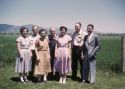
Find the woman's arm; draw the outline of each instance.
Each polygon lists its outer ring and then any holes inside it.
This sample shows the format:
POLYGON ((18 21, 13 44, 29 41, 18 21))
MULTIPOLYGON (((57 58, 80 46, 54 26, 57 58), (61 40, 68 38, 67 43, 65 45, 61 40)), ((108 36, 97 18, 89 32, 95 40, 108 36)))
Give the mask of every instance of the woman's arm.
POLYGON ((68 45, 69 57, 71 59, 72 52, 71 49, 71 43, 68 44, 68 45))
POLYGON ((36 56, 36 60, 41 60, 39 59, 38 50, 38 43, 39 45, 38 41, 38 39, 35 44, 35 50, 36 56))
POLYGON ((16 41, 16 45, 18 53, 20 57, 20 62, 24 61, 23 60, 23 57, 21 53, 20 44, 21 43, 16 41))
POLYGON ((20 46, 20 42, 17 42, 16 40, 16 47, 20 57, 22 57, 20 46))
POLYGON ((54 52, 55 55, 53 56, 57 57, 57 45, 56 43, 55 50, 55 54, 54 52))
MULTIPOLYGON (((50 55, 49 43, 48 43, 48 49, 47 48, 48 55, 50 60, 51 59, 51 56, 50 55)), ((48 42, 48 41, 47 41, 48 42)))

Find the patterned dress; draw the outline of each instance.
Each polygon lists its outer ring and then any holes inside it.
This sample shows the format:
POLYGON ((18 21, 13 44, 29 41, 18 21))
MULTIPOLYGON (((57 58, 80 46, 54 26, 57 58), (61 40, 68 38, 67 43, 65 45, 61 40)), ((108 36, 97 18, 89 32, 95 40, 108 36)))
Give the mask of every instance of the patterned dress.
POLYGON ((20 57, 19 52, 17 57, 16 60, 16 65, 15 72, 22 73, 29 73, 27 72, 31 71, 31 56, 30 43, 30 38, 28 37, 25 38, 21 36, 17 38, 16 41, 16 42, 20 43, 20 49, 21 55, 20 57), (21 62, 20 59, 22 56, 23 60, 21 62))
POLYGON ((43 75, 48 73, 51 72, 50 58, 49 47, 48 42, 45 38, 42 42, 39 38, 36 42, 37 51, 38 55, 37 53, 37 58, 39 58, 39 62, 37 65, 37 62, 35 66, 35 70, 34 74, 37 75, 43 75))
POLYGON ((71 70, 70 57, 69 59, 70 55, 69 48, 68 49, 69 45, 70 44, 66 44, 70 41, 71 41, 71 37, 68 35, 64 35, 64 37, 58 37, 57 40, 57 47, 55 53, 54 68, 55 72, 60 72, 58 73, 64 74, 72 71, 71 70))

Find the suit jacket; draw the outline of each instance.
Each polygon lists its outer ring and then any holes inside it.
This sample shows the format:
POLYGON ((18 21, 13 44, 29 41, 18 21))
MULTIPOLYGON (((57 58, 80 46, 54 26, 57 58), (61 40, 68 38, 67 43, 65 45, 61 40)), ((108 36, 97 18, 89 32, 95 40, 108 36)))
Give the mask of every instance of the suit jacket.
POLYGON ((83 51, 83 55, 85 55, 85 59, 86 58, 90 60, 94 60, 96 57, 96 53, 100 48, 100 40, 98 36, 99 35, 97 35, 93 33, 91 38, 89 42, 88 36, 87 34, 84 38, 83 51))

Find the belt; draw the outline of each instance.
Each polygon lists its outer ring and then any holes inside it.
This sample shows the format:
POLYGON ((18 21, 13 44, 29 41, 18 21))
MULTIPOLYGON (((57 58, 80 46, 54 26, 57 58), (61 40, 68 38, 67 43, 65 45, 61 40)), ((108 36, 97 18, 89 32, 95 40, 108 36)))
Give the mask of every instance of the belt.
POLYGON ((19 48, 22 49, 30 49, 28 48, 19 48))
POLYGON ((68 46, 57 46, 61 48, 67 47, 68 46))
POLYGON ((46 50, 37 50, 40 51, 48 51, 46 50))

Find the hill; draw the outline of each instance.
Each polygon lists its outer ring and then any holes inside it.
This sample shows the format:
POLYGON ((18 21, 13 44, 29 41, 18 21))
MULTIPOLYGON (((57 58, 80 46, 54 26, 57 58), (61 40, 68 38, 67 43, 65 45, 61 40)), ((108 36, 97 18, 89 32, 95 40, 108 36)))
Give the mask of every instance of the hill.
MULTIPOLYGON (((21 27, 23 26, 18 26, 6 24, 0 24, 0 33, 18 33, 20 29, 20 27, 21 27)), ((33 25, 31 24, 27 25, 22 25, 24 26, 30 30, 30 32, 33 25)))

